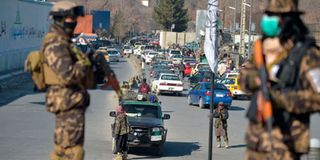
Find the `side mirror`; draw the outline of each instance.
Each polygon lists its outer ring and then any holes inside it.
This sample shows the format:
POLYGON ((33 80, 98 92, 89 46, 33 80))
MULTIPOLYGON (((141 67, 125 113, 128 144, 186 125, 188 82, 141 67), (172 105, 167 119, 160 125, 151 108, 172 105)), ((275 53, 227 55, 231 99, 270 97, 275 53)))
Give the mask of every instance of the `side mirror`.
POLYGON ((170 115, 168 114, 164 114, 163 117, 164 120, 170 119, 170 115))
POLYGON ((116 117, 116 112, 115 111, 111 111, 110 113, 109 111, 109 116, 112 117, 116 117))

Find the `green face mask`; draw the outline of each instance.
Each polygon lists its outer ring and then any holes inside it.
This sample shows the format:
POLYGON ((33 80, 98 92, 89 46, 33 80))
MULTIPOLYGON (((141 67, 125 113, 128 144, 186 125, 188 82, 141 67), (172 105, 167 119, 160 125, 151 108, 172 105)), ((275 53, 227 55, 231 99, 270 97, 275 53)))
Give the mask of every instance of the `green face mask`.
POLYGON ((279 25, 279 21, 280 21, 279 17, 275 16, 273 16, 263 15, 261 22, 261 28, 264 35, 270 37, 274 37, 278 35, 279 35, 279 34, 281 30, 279 25))

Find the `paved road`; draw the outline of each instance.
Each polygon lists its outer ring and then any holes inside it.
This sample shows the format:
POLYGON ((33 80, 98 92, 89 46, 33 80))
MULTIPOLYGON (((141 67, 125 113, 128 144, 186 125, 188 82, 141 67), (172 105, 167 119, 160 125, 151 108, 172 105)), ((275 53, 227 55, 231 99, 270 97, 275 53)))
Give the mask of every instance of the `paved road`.
MULTIPOLYGON (((3 160, 43 160, 47 159, 53 144, 54 115, 46 112, 44 106, 44 94, 29 94, 1 107, 0 108, 0 159, 3 160)), ((200 109, 195 106, 188 106, 186 102, 186 97, 179 97, 167 95, 160 96, 163 106, 163 111, 171 115, 171 119, 166 121, 166 126, 168 129, 168 137, 165 146, 165 153, 163 157, 155 157, 149 154, 150 151, 141 149, 135 150, 134 154, 129 155, 129 159, 152 159, 175 160, 181 159, 186 160, 200 160, 207 159, 208 141, 208 109, 200 109)), ((111 140, 110 125, 113 119, 107 115, 116 106, 117 102, 114 92, 108 91, 95 90, 90 92, 92 99, 91 105, 86 114, 86 138, 85 142, 86 156, 86 160, 112 160, 111 147, 111 140)), ((217 160, 223 159, 230 160, 237 160, 242 159, 245 148, 245 145, 243 140, 244 132, 247 122, 244 117, 249 101, 245 101, 235 100, 230 110, 229 129, 230 149, 220 149, 214 148, 214 154, 213 158, 217 160)), ((126 80, 136 72, 129 63, 124 62, 112 65, 120 80, 126 80)), ((320 138, 320 130, 316 123, 320 118, 318 114, 312 117, 312 127, 313 137, 320 138)))

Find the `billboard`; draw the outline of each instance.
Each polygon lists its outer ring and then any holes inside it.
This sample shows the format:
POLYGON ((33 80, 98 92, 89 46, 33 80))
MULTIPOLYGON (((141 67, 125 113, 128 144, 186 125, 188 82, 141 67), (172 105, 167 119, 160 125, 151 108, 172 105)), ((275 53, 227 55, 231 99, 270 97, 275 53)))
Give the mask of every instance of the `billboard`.
POLYGON ((94 32, 99 29, 106 30, 106 31, 110 29, 110 11, 102 11, 94 10, 96 11, 92 11, 91 13, 93 17, 92 23, 93 27, 93 32, 94 32))

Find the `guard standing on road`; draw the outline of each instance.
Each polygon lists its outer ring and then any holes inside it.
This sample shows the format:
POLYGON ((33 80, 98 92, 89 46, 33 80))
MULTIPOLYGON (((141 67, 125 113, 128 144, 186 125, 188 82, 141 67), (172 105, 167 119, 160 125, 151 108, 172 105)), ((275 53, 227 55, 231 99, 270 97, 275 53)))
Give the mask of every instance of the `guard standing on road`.
POLYGON ((308 153, 309 147, 310 132, 309 128, 310 124, 310 114, 320 111, 320 54, 319 49, 316 45, 314 39, 308 36, 308 30, 300 18, 302 12, 298 10, 298 0, 270 0, 266 11, 261 20, 261 26, 263 33, 263 38, 255 43, 252 61, 244 66, 241 72, 240 82, 242 90, 254 92, 253 97, 247 116, 249 120, 249 124, 246 134, 247 149, 245 159, 256 160, 265 160, 269 159, 278 160, 283 160, 300 159, 301 155, 308 153), (270 114, 272 117, 265 120, 270 114))
POLYGON ((128 134, 130 130, 130 129, 125 111, 124 111, 122 106, 118 106, 116 109, 116 118, 115 122, 114 133, 116 137, 116 149, 117 153, 115 157, 114 156, 114 160, 126 160, 127 158, 127 154, 128 146, 127 144, 128 134))
POLYGON ((90 98, 83 81, 85 78, 86 74, 90 69, 91 63, 89 60, 75 45, 71 44, 71 37, 76 26, 78 16, 83 16, 83 7, 79 6, 72 2, 66 1, 62 1, 56 3, 52 8, 50 12, 50 17, 54 20, 49 32, 45 37, 41 47, 41 51, 44 55, 44 72, 45 82, 48 87, 46 95, 46 106, 48 111, 56 115, 56 124, 54 138, 54 149, 51 155, 51 160, 59 160, 63 159, 74 160, 84 160, 84 151, 83 146, 84 142, 85 116, 86 109, 89 105, 89 98, 90 98))
POLYGON ((224 141, 224 146, 225 148, 229 148, 228 140, 227 125, 227 120, 229 116, 227 108, 226 109, 223 102, 219 102, 218 107, 214 113, 215 123, 215 131, 217 144, 217 148, 220 148, 221 146, 221 137, 223 137, 224 141))

